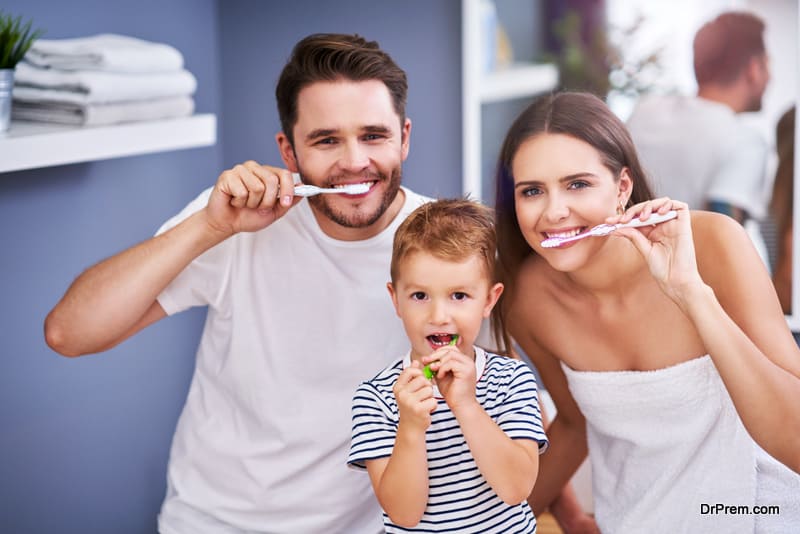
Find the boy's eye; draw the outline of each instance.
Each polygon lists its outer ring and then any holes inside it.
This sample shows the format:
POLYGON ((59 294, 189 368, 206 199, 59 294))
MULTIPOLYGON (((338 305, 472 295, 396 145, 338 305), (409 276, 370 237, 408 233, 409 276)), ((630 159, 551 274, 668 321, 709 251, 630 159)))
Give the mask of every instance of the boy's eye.
POLYGON ((411 299, 414 300, 423 300, 426 298, 426 294, 423 292, 419 291, 411 294, 411 299))
POLYGON ((469 297, 466 293, 462 292, 454 292, 452 296, 453 299, 457 301, 465 300, 469 297))

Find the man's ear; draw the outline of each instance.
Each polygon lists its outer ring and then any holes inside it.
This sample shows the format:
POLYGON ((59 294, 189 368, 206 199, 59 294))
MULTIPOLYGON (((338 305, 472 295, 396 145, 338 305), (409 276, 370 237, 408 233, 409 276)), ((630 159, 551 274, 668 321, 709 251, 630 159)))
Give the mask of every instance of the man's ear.
POLYGON ((392 282, 388 282, 386 286, 391 298, 394 307, 397 315, 400 316, 398 304, 397 295, 393 286, 392 282))
POLYGON ((410 140, 411 128, 412 124, 410 119, 406 118, 402 127, 401 132, 401 153, 402 161, 405 161, 408 155, 410 147, 410 140))
POLYGON ((299 172, 296 159, 296 155, 293 147, 287 136, 283 132, 279 132, 276 136, 276 141, 284 164, 288 170, 294 173, 298 173, 299 172))
POLYGON ((491 312, 498 301, 504 289, 504 285, 499 282, 490 287, 486 305, 485 306, 483 312, 483 317, 486 318, 490 317, 491 312))

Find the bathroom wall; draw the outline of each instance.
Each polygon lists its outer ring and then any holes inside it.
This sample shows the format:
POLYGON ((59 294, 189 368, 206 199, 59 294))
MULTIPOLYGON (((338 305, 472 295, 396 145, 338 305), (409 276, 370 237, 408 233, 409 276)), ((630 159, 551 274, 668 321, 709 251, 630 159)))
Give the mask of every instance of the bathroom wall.
POLYGON ((332 3, 225 0, 119 0, 111 4, 98 0, 76 0, 66 3, 43 0, 4 0, 2 9, 47 29, 46 38, 66 38, 111 31, 171 44, 183 51, 187 67, 198 77, 197 112, 218 114, 219 140, 215 146, 0 174, 0 531, 19 533, 155 533, 156 517, 164 493, 166 465, 172 434, 187 391, 205 313, 201 308, 168 318, 105 353, 74 359, 61 358, 45 345, 42 333, 43 319, 77 275, 92 264, 151 236, 158 226, 216 178, 222 169, 246 158, 279 163, 273 141, 278 125, 273 93, 278 71, 297 38, 315 31, 357 32, 380 42, 408 72, 411 87, 407 112, 413 121, 412 148, 405 170, 405 182, 430 195, 456 195, 460 186, 460 3, 456 0, 379 3, 344 0, 332 3))

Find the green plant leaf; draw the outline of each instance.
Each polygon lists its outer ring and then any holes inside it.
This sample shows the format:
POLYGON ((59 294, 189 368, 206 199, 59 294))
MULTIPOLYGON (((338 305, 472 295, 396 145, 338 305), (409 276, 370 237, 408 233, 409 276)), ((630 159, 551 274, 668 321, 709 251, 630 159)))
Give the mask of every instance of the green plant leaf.
POLYGON ((5 14, 0 9, 0 69, 13 69, 19 63, 35 41, 44 33, 39 29, 32 30, 32 21, 27 21, 24 25, 21 16, 13 17, 9 14, 5 14))

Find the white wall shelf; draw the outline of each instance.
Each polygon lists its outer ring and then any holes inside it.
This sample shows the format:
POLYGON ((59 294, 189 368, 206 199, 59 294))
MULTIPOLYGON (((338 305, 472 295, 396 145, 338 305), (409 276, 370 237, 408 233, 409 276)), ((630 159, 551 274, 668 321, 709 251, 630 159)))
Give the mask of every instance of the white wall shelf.
POLYGON ((216 116, 212 114, 199 114, 189 117, 165 120, 135 122, 99 127, 77 127, 34 122, 12 121, 10 129, 0 136, 0 173, 74 163, 212 145, 216 142, 216 116))
POLYGON ((481 111, 484 104, 534 96, 555 89, 558 83, 558 72, 556 66, 549 64, 517 63, 489 73, 483 73, 485 51, 480 48, 485 41, 483 34, 480 0, 462 0, 462 166, 463 170, 462 183, 462 193, 477 200, 482 200, 483 185, 482 166, 482 137, 481 111))
POLYGON ((531 96, 552 90, 558 83, 558 68, 552 64, 529 64, 515 63, 508 67, 498 70, 481 77, 480 99, 482 103, 495 102, 531 96))

